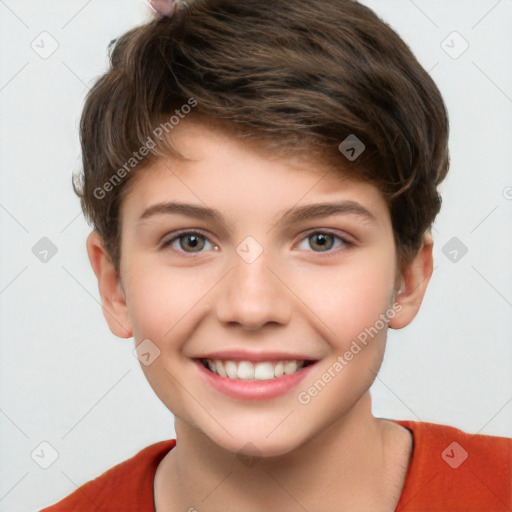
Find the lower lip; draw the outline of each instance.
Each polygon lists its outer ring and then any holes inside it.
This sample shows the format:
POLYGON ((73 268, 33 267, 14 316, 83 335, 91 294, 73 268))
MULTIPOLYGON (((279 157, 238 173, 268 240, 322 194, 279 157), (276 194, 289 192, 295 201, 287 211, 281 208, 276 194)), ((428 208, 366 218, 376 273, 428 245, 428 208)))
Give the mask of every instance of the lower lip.
POLYGON ((211 387, 224 394, 233 398, 245 400, 260 400, 271 399, 282 395, 288 392, 310 373, 310 372, 316 364, 312 364, 290 375, 267 380, 246 380, 232 379, 220 376, 206 369, 200 361, 196 361, 199 370, 201 375, 211 387))

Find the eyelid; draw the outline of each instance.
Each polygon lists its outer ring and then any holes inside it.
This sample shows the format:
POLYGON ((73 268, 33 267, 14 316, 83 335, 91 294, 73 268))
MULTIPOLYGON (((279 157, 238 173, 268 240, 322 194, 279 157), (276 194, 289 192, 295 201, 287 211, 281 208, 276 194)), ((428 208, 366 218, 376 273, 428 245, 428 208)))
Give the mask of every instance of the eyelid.
POLYGON ((340 232, 339 230, 326 228, 314 228, 309 230, 308 230, 301 235, 302 238, 299 240, 303 240, 314 234, 320 233, 321 234, 327 234, 338 238, 348 244, 356 244, 356 239, 352 236, 345 232, 340 232))
MULTIPOLYGON (((184 235, 189 234, 197 235, 206 240, 218 249, 219 246, 211 237, 201 230, 196 228, 188 228, 179 230, 166 234, 159 245, 159 248, 164 249, 171 246, 171 244, 184 235)), ((293 246, 296 246, 314 234, 326 234, 339 239, 346 248, 356 245, 354 238, 345 233, 340 233, 339 231, 327 228, 313 228, 301 234, 301 236, 298 243, 293 246)), ((328 255, 337 252, 341 248, 324 251, 306 251, 309 252, 313 252, 317 254, 321 254, 328 255)), ((200 254, 206 251, 200 251, 196 253, 192 252, 188 252, 180 250, 176 250, 176 252, 192 255, 193 254, 200 254)))
MULTIPOLYGON (((164 249, 171 246, 172 243, 184 235, 189 234, 197 235, 211 243, 213 246, 218 247, 218 244, 211 239, 210 236, 201 230, 196 228, 190 228, 174 231, 165 235, 159 245, 159 249, 164 249)), ((187 254, 200 254, 202 251, 195 253, 192 252, 188 253, 184 251, 178 250, 176 252, 187 254)))
POLYGON ((325 251, 303 250, 304 252, 313 253, 322 257, 328 257, 332 255, 336 255, 340 251, 350 249, 356 245, 354 238, 349 235, 344 233, 342 235, 339 231, 326 228, 314 228, 302 234, 300 240, 295 246, 295 247, 304 241, 308 239, 311 235, 316 234, 324 234, 332 236, 338 239, 341 243, 341 247, 330 249, 325 251))

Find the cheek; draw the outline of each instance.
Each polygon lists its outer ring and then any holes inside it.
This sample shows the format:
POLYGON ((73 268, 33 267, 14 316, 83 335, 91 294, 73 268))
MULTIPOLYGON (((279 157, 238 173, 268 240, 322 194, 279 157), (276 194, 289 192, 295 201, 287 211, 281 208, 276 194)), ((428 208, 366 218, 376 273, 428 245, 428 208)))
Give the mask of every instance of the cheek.
POLYGON ((130 278, 126 280, 125 287, 128 299, 128 307, 133 327, 133 333, 137 344, 146 339, 151 340, 160 351, 157 358, 148 365, 140 365, 146 377, 156 394, 166 406, 175 412, 183 410, 184 397, 180 386, 171 376, 180 374, 183 370, 183 364, 188 362, 181 352, 183 346, 204 315, 207 307, 201 300, 210 287, 208 277, 190 269, 174 269, 155 264, 155 262, 146 261, 131 267, 130 278))
POLYGON ((192 269, 181 269, 163 268, 147 261, 147 264, 133 266, 130 277, 125 287, 127 293, 129 313, 133 323, 134 335, 136 340, 148 338, 159 344, 170 338, 176 339, 176 333, 186 331, 188 325, 197 320, 197 315, 202 313, 205 308, 202 304, 201 299, 210 287, 208 277, 192 269))
POLYGON ((331 340, 338 350, 343 350, 366 329, 370 329, 375 326, 381 331, 382 327, 381 315, 386 313, 390 305, 390 297, 394 280, 393 263, 392 258, 374 258, 363 258, 345 261, 337 267, 317 267, 314 271, 308 270, 300 280, 300 290, 297 294, 316 316, 318 325, 323 324, 322 330, 326 339, 331 340))

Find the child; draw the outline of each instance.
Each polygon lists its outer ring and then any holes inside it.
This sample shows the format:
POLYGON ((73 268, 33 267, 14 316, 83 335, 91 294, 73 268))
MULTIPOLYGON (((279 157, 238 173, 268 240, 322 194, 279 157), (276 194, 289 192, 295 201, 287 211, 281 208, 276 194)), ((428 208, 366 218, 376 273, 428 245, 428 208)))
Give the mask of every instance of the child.
POLYGON ((113 333, 124 338, 134 337, 142 369, 156 394, 175 416, 176 439, 153 444, 84 486, 46 511, 297 511, 397 511, 511 510, 511 441, 505 438, 466 434, 452 427, 421 422, 385 420, 372 416, 369 390, 382 363, 388 327, 399 330, 415 319, 433 270, 431 226, 442 204, 436 188, 448 172, 448 120, 440 92, 400 38, 369 9, 351 0, 193 0, 185 4, 153 3, 159 18, 124 35, 114 44, 110 68, 89 93, 80 124, 84 172, 77 189, 85 213, 94 226, 86 245, 98 283, 106 319, 113 333))

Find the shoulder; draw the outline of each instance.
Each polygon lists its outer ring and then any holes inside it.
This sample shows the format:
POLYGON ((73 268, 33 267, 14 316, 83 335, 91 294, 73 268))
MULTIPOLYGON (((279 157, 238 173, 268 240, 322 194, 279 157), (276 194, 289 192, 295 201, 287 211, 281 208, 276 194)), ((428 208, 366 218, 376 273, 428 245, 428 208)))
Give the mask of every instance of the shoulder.
POLYGON ((425 422, 403 421, 395 422, 411 431, 413 439, 413 449, 404 487, 397 511, 446 510, 481 511, 488 510, 512 510, 512 439, 501 437, 467 433, 454 427, 425 422))
POLYGON ((153 483, 156 470, 160 462, 175 445, 175 439, 157 443, 145 448, 129 459, 115 466, 96 478, 82 485, 64 499, 40 512, 60 512, 76 510, 84 512, 100 510, 104 512, 123 510, 127 512, 132 511, 150 512, 154 511, 153 491, 153 483))

